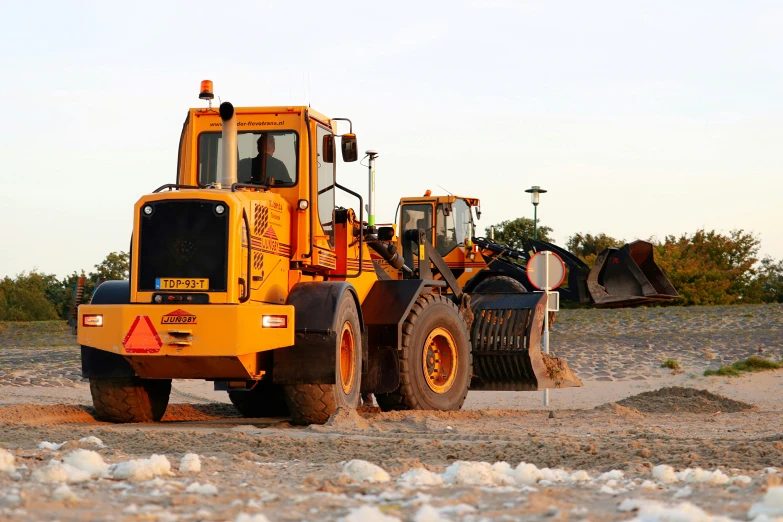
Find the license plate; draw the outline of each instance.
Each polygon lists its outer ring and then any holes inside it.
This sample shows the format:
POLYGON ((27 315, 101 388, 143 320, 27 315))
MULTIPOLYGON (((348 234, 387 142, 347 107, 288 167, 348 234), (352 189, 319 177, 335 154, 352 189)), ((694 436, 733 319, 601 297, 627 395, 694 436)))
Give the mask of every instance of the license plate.
POLYGON ((178 291, 201 290, 209 290, 209 280, 205 278, 156 278, 155 283, 156 290, 171 290, 178 291))

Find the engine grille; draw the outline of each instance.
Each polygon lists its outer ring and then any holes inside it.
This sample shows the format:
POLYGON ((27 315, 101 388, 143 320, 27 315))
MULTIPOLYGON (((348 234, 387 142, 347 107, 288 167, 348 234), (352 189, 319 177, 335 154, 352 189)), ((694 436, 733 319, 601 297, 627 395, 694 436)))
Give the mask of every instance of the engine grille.
POLYGON ((173 200, 147 203, 153 210, 152 215, 146 215, 143 210, 140 214, 139 263, 138 291, 155 291, 156 278, 209 278, 209 291, 227 291, 228 237, 229 207, 221 202, 202 200, 173 200), (214 208, 221 203, 226 210, 219 215, 214 208))

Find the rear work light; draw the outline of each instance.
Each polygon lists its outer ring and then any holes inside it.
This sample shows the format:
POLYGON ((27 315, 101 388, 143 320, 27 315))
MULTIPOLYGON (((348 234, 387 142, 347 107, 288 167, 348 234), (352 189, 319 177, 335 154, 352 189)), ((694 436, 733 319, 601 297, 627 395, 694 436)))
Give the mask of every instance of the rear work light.
POLYGON ((95 315, 88 315, 84 314, 82 324, 85 327, 103 327, 103 316, 99 314, 95 315))
POLYGON ((262 318, 262 328, 287 328, 287 316, 283 315, 263 315, 262 318))

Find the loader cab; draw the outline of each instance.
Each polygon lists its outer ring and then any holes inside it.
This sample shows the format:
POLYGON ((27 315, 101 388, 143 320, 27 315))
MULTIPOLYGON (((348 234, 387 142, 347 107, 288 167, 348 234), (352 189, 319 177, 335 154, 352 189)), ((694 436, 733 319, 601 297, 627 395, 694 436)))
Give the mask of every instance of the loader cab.
POLYGON ((470 248, 472 238, 475 234, 475 225, 472 209, 479 204, 477 199, 452 196, 426 197, 403 199, 400 206, 400 220, 398 224, 402 246, 403 256, 408 266, 413 266, 418 260, 417 252, 411 245, 411 240, 419 229, 424 229, 428 240, 448 263, 464 263, 464 250, 470 248))
MULTIPOLYGON (((291 209, 292 226, 279 241, 285 245, 291 261, 298 262, 318 274, 336 270, 335 194, 337 179, 336 173, 338 160, 355 161, 356 137, 351 133, 341 135, 338 131, 338 118, 330 118, 308 107, 236 107, 237 145, 237 189, 252 199, 260 197, 252 195, 254 191, 278 198, 284 207, 291 209)), ((210 107, 190 109, 181 134, 176 183, 182 186, 204 189, 216 188, 223 175, 222 121, 218 111, 210 107)), ((221 185, 223 190, 232 188, 221 185)))

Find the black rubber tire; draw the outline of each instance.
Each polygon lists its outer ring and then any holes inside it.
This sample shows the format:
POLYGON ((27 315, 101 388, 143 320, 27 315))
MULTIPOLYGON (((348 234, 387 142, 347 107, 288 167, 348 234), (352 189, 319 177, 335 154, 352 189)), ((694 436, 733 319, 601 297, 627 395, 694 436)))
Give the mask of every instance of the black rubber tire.
POLYGON ((335 384, 306 384, 284 385, 286 397, 293 424, 305 425, 310 424, 323 424, 340 407, 355 409, 359 408, 361 393, 362 346, 360 325, 355 300, 347 291, 338 308, 336 325, 340 333, 346 322, 350 322, 354 335, 356 357, 353 384, 348 395, 344 391, 341 384, 340 353, 341 334, 338 333, 335 345, 335 384))
POLYGON ((118 423, 144 423, 160 421, 166 411, 171 390, 171 379, 144 379, 137 377, 125 378, 90 378, 90 388, 98 419, 118 423))
POLYGON ((403 325, 402 349, 399 353, 400 371, 400 385, 396 391, 386 394, 376 394, 376 401, 382 410, 428 410, 455 411, 461 408, 466 398, 472 374, 472 353, 467 326, 457 306, 447 297, 437 294, 424 294, 419 297, 409 313, 403 325), (454 339, 458 352, 457 374, 451 387, 444 393, 436 393, 427 385, 422 366, 423 351, 426 340, 432 330, 439 327, 447 329, 454 339))
MULTIPOLYGON (((522 283, 508 276, 496 275, 487 278, 476 285, 473 292, 494 293, 513 293, 511 292, 527 293, 528 291, 522 283)), ((549 311, 549 319, 550 327, 554 324, 556 317, 556 312, 549 311)))
POLYGON ((283 386, 266 380, 261 380, 250 391, 228 391, 229 398, 238 411, 245 417, 253 418, 264 417, 287 417, 290 415, 283 386))
POLYGON ((528 291, 522 283, 508 276, 494 275, 487 278, 477 284, 473 291, 479 293, 527 293, 528 291))

